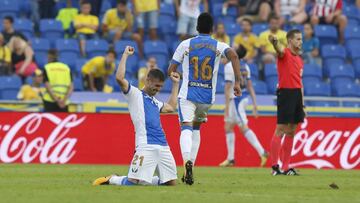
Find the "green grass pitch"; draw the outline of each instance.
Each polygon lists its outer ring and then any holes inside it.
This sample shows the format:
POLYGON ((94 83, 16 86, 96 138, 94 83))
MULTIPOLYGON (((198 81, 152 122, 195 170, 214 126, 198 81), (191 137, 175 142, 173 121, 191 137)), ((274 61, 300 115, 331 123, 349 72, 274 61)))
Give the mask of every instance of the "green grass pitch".
MULTIPOLYGON (((194 169, 196 183, 191 186, 183 185, 178 179, 178 185, 174 187, 157 186, 159 187, 147 186, 123 187, 119 186, 92 186, 91 183, 95 178, 113 173, 126 174, 127 166, 101 165, 40 165, 0 164, 0 202, 8 203, 17 202, 94 202, 139 202, 143 203, 152 202, 180 202, 185 203, 196 202, 200 203, 221 202, 334 202, 342 203, 347 202, 360 202, 360 171, 300 169, 301 176, 294 177, 286 176, 280 176, 274 177, 270 175, 270 169, 250 168, 231 168, 199 167, 194 169), (332 183, 336 183, 340 189, 333 189, 328 186, 332 183)), ((182 169, 178 168, 178 174, 182 174, 182 169)))

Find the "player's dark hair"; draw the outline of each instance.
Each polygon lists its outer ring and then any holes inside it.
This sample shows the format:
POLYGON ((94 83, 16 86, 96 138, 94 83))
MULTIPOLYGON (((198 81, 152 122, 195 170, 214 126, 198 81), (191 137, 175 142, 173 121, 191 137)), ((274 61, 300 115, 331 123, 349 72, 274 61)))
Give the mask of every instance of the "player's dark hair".
POLYGON ((243 18, 243 20, 241 21, 248 22, 252 27, 253 23, 252 20, 248 18, 243 18))
POLYGON ((213 28, 213 20, 212 16, 208 13, 205 12, 200 14, 197 20, 197 31, 201 34, 210 34, 213 28))
POLYGON ((242 45, 240 45, 236 50, 236 52, 238 56, 239 59, 241 59, 245 57, 247 53, 247 49, 242 45))
POLYGON ((295 34, 302 34, 302 32, 298 29, 293 29, 289 31, 288 31, 286 36, 287 40, 292 39, 295 37, 295 34))
POLYGON ((14 20, 12 16, 6 16, 5 15, 4 20, 8 20, 12 25, 14 21, 14 20))
POLYGON ((165 76, 163 72, 161 70, 157 69, 153 69, 149 71, 147 77, 150 78, 157 79, 162 82, 166 81, 165 80, 165 76))
POLYGON ((127 5, 127 0, 117 0, 117 5, 127 5))
POLYGON ((109 54, 110 53, 114 55, 116 59, 117 55, 117 54, 114 49, 110 49, 105 53, 109 54))

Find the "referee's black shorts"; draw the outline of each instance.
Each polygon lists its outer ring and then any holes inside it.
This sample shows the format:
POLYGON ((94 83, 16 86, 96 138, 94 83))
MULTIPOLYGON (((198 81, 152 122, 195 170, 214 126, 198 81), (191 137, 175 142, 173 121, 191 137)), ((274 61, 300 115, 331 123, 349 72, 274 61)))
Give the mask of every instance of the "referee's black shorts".
POLYGON ((277 93, 277 123, 280 124, 295 124, 300 123, 304 121, 305 113, 303 107, 302 94, 301 89, 292 89, 282 88, 277 90, 276 95, 277 93))

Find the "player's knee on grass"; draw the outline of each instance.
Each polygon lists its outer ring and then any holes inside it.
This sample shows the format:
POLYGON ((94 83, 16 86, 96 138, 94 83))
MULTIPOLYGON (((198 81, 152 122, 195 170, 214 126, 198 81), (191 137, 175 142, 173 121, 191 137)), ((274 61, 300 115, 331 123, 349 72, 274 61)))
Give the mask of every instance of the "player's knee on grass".
POLYGON ((175 186, 176 184, 176 180, 171 180, 167 182, 166 182, 163 184, 161 185, 171 186, 175 186))

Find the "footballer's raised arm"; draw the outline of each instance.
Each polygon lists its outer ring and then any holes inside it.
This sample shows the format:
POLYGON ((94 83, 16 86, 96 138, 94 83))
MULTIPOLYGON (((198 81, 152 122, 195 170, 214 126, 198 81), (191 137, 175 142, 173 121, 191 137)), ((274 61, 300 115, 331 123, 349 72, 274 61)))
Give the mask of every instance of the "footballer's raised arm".
POLYGON ((129 82, 125 79, 126 63, 128 56, 133 54, 134 52, 134 48, 127 45, 122 56, 116 72, 116 79, 121 88, 122 92, 126 92, 129 88, 129 82))

